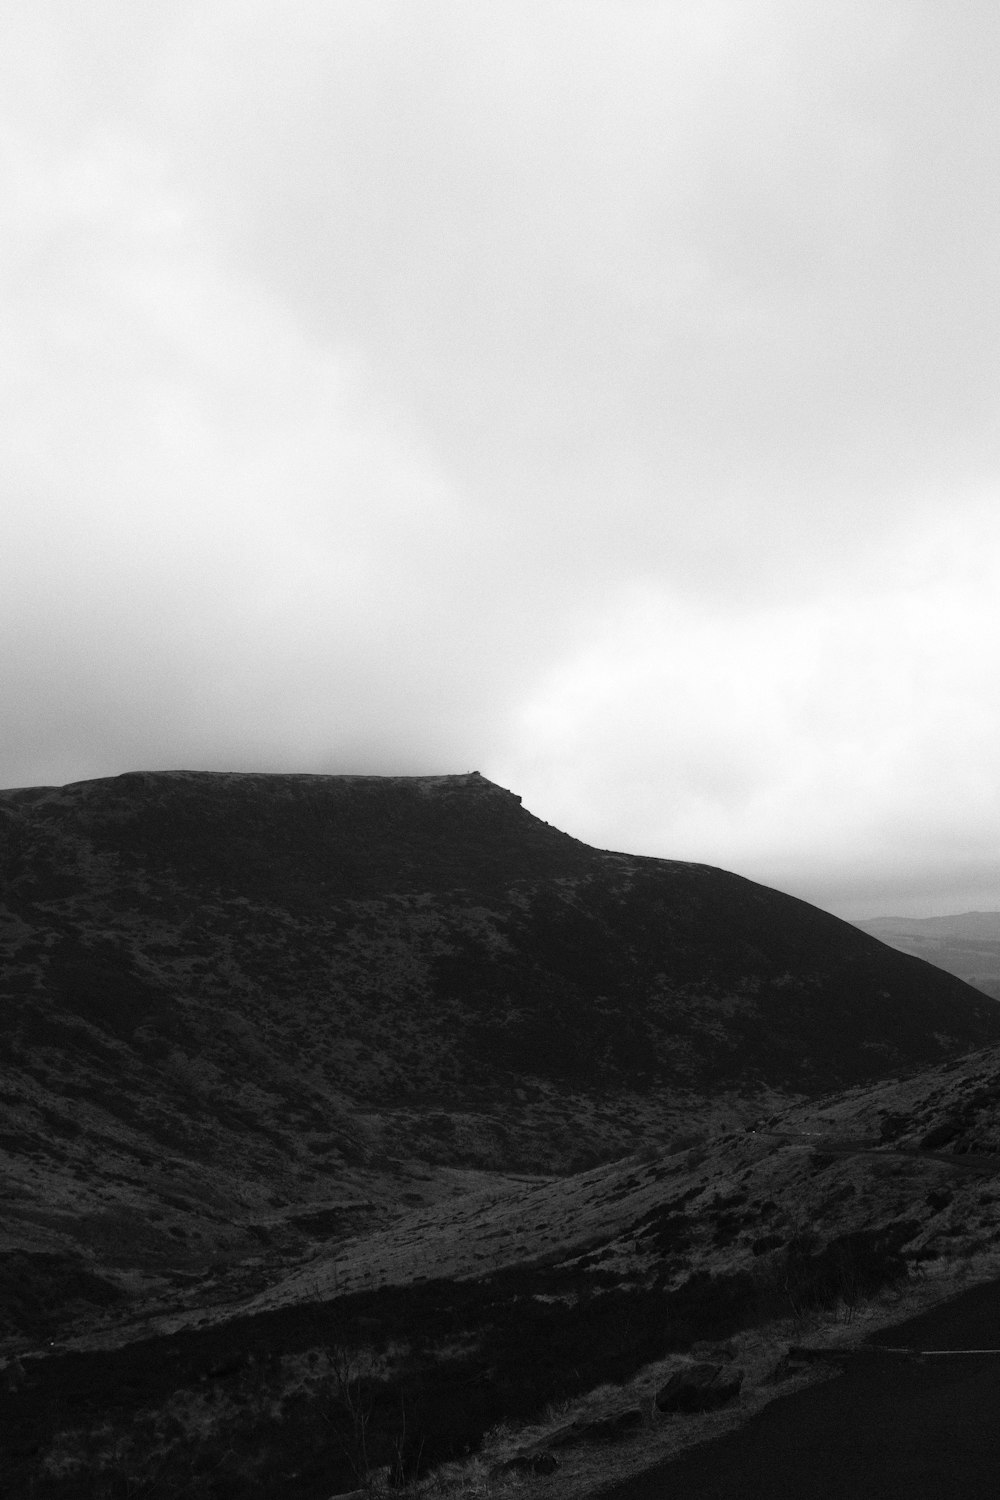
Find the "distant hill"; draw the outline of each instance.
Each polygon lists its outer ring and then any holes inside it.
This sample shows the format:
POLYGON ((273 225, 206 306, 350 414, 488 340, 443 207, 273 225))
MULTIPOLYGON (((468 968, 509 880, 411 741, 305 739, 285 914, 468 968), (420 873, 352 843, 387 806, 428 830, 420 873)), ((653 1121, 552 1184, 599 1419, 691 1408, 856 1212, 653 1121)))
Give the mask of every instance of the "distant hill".
POLYGON ((974 912, 925 918, 882 917, 855 923, 859 928, 900 951, 919 957, 956 976, 993 998, 1000 999, 1000 912, 974 912))

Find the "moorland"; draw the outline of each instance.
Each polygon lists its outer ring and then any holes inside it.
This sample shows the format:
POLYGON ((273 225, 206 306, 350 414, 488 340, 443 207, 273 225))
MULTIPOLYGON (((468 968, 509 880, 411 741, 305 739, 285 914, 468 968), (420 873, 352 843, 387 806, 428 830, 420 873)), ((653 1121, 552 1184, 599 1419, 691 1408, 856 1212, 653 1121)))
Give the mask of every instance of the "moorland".
POLYGON ((596 1491, 611 1460, 639 1465, 649 1447, 681 1442, 814 1374, 787 1366, 787 1330, 821 1323, 831 1339, 894 1298, 943 1295, 954 1267, 985 1275, 1000 1239, 1000 1006, 980 989, 796 899, 708 866, 595 850, 544 823, 483 776, 385 777, 172 772, 0 792, 0 938, 3 1092, 0 1102, 0 1417, 10 1438, 0 1455, 3 1493, 327 1497, 368 1483, 444 1486, 451 1463, 466 1494, 544 1484, 551 1495, 596 1491), (719 1411, 678 1416, 656 1399, 664 1384, 706 1362, 741 1374, 719 1411))

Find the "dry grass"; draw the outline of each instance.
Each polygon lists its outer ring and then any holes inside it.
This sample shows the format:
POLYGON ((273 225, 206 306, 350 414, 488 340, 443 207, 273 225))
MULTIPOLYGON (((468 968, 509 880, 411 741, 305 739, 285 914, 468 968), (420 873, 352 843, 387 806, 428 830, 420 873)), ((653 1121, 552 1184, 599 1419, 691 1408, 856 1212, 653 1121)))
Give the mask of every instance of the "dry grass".
POLYGON ((518 1428, 505 1426, 489 1436, 480 1454, 466 1463, 445 1465, 411 1490, 423 1500, 502 1500, 511 1495, 536 1493, 548 1500, 584 1500, 708 1441, 713 1441, 741 1427, 770 1402, 836 1376, 836 1365, 810 1364, 775 1381, 774 1371, 793 1342, 835 1349, 862 1341, 869 1335, 922 1314, 966 1288, 1000 1278, 1000 1252, 994 1250, 961 1258, 913 1277, 902 1286, 849 1308, 842 1306, 831 1313, 778 1321, 748 1331, 735 1339, 735 1363, 746 1372, 740 1398, 733 1405, 714 1413, 663 1416, 654 1411, 653 1394, 685 1360, 680 1355, 649 1365, 623 1387, 605 1387, 546 1412, 544 1421, 518 1428), (637 1405, 648 1415, 642 1428, 611 1446, 569 1446, 558 1449, 559 1468, 550 1476, 497 1475, 495 1469, 519 1451, 545 1448, 546 1436, 574 1421, 586 1421, 637 1405))

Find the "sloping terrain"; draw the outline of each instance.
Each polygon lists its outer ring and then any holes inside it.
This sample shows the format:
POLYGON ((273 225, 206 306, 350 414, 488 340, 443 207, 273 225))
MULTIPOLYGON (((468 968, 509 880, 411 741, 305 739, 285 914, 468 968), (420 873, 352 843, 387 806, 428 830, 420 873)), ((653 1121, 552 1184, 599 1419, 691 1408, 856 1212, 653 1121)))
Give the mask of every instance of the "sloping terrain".
POLYGON ((677 1288, 694 1272, 716 1276, 732 1273, 796 1244, 801 1248, 872 1230, 890 1229, 909 1262, 921 1263, 1000 1246, 1000 1048, 991 1048, 909 1076, 796 1104, 741 1130, 708 1131, 695 1145, 668 1152, 654 1150, 566 1178, 513 1183, 401 1218, 392 1229, 349 1239, 252 1299, 248 1307, 263 1310, 382 1284, 406 1285, 437 1275, 466 1280, 499 1270, 561 1261, 615 1272, 615 1284, 657 1282, 677 1288))
POLYGON ((624 1472, 719 1428, 657 1415, 651 1397, 666 1378, 708 1358, 738 1366, 744 1376, 740 1410, 751 1411, 799 1377, 784 1355, 807 1334, 836 1347, 879 1294, 913 1286, 925 1305, 954 1286, 954 1267, 979 1275, 1000 1265, 1000 1048, 993 1048, 912 1076, 794 1106, 738 1132, 723 1131, 670 1154, 654 1151, 566 1178, 510 1184, 401 1219, 394 1230, 335 1241, 308 1266, 241 1303, 161 1313, 123 1346, 120 1330, 75 1341, 74 1351, 25 1357, 0 1413, 17 1438, 0 1468, 0 1482, 35 1472, 41 1496, 69 1497, 85 1473, 179 1494, 186 1483, 206 1493, 323 1498, 368 1467, 399 1463, 408 1473, 463 1454, 501 1420, 535 1423, 514 1440, 493 1436, 492 1454, 557 1450, 561 1468, 551 1492, 577 1500, 599 1484, 602 1467, 592 1454, 621 1429, 615 1452, 624 1472))
MULTIPOLYGON (((0 1250, 55 1258, 50 1283, 83 1308, 126 1294, 135 1302, 236 1276, 237 1287, 266 1284, 328 1236, 391 1223, 402 1207, 453 1198, 474 1175, 577 1171, 711 1120, 731 1123, 785 1100, 915 1067, 1000 1037, 1000 1008, 967 987, 806 904, 710 867, 596 851, 532 817, 514 796, 477 775, 401 778, 175 773, 146 774, 0 794, 0 945, 3 1017, 0 1146, 5 1197, 0 1250)), ((53 1293, 46 1300, 53 1319, 70 1314, 53 1293)))
POLYGON ((994 998, 1000 999, 1000 912, 975 912, 928 918, 882 917, 855 923, 859 928, 898 950, 923 959, 956 976, 994 998))

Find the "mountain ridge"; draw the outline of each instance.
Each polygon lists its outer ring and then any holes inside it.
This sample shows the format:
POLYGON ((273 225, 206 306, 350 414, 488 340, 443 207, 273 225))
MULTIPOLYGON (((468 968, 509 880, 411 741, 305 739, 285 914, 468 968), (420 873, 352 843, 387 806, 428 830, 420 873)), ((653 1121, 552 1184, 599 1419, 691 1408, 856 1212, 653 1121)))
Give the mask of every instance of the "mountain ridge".
POLYGON ((1000 999, 1000 911, 972 911, 963 913, 925 918, 881 917, 855 922, 857 927, 897 950, 921 958, 950 973, 995 999, 1000 999))

